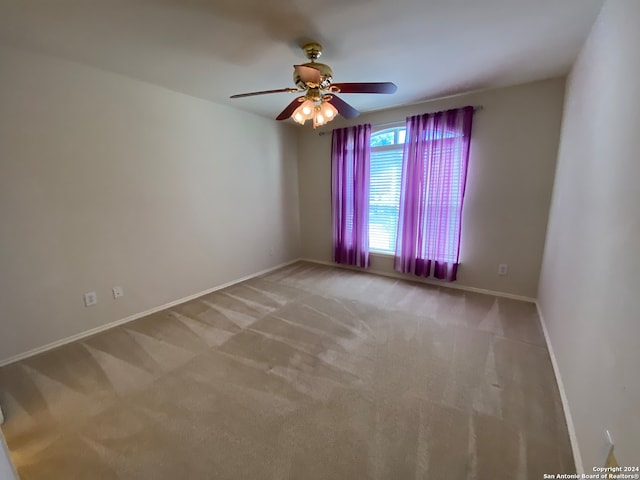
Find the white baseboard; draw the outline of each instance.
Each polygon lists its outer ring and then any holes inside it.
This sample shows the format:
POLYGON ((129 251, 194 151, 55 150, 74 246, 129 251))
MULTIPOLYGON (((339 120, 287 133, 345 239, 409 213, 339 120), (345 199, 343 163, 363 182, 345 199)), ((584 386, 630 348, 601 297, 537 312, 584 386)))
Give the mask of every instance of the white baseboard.
POLYGON ((460 290, 496 296, 533 303, 537 303, 535 298, 504 292, 496 291, 474 287, 457 284, 455 283, 432 280, 422 277, 414 277, 396 272, 391 272, 369 268, 367 269, 338 264, 333 262, 307 258, 302 258, 301 261, 336 267, 394 278, 411 281, 460 290))
POLYGON ((47 344, 17 355, 4 359, 0 360, 0 367, 2 367, 64 345, 93 335, 109 329, 175 306, 228 287, 233 285, 284 267, 299 261, 301 259, 295 259, 234 280, 211 288, 170 302, 126 317, 100 326, 47 344))
POLYGON ((564 386, 548 331, 539 303, 536 301, 536 307, 544 335, 547 347, 551 360, 562 403, 568 431, 572 450, 577 473, 581 475, 585 473, 577 440, 577 438, 564 386))

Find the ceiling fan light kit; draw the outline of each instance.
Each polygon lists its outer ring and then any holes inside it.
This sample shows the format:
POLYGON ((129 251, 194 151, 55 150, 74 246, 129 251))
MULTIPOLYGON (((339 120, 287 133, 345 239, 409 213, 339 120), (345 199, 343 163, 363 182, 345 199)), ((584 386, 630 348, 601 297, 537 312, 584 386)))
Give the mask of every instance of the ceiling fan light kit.
POLYGON ((294 112, 291 117, 294 121, 302 125, 308 120, 313 120, 313 127, 321 126, 332 120, 338 113, 337 109, 324 98, 320 102, 315 102, 312 100, 305 100, 294 112))
POLYGON ((294 66, 293 80, 298 89, 289 88, 261 91, 234 95, 230 98, 237 98, 282 92, 293 93, 305 93, 294 100, 275 118, 280 121, 289 118, 302 125, 308 120, 312 120, 313 128, 324 125, 335 118, 339 114, 346 118, 354 118, 360 115, 358 111, 335 95, 337 93, 356 93, 389 94, 394 93, 397 89, 396 85, 390 82, 342 83, 333 84, 333 70, 327 65, 316 61, 322 53, 322 46, 318 43, 313 42, 305 44, 302 48, 310 62, 294 66))

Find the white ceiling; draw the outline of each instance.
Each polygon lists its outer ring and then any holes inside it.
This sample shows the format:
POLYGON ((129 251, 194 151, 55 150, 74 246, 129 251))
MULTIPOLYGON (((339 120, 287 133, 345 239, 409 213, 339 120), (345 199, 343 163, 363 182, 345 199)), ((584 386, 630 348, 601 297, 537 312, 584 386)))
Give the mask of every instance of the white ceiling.
POLYGON ((307 61, 299 47, 306 40, 317 40, 325 46, 321 61, 333 67, 335 82, 392 81, 399 86, 396 95, 344 94, 342 98, 363 112, 479 89, 503 86, 562 75, 567 73, 605 0, 265 0, 0 0, 0 43, 40 51, 160 85, 181 92, 274 118, 295 96, 287 93, 231 100, 230 95, 249 91, 293 87, 292 65, 307 61))

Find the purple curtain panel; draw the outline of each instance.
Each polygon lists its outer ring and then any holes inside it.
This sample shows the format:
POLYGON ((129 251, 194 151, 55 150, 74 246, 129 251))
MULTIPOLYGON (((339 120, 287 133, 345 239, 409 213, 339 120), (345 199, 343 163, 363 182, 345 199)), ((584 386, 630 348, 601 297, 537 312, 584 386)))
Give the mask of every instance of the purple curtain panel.
POLYGON ((437 278, 452 281, 456 279, 459 257, 462 211, 465 189, 473 113, 473 106, 446 111, 409 117, 406 122, 406 137, 404 149, 400 204, 394 266, 397 271, 425 277, 432 275, 437 278))
POLYGON ((371 125, 367 124, 334 130, 332 136, 332 187, 331 195, 332 201, 333 261, 340 264, 352 265, 367 268, 369 264, 369 183, 371 125))

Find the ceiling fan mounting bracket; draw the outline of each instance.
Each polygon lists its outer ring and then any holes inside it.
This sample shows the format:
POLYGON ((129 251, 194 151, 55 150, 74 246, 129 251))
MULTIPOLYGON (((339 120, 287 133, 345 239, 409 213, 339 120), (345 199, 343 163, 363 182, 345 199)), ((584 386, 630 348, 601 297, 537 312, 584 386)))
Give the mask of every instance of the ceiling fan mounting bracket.
POLYGON ((316 61, 320 57, 322 53, 322 45, 313 41, 302 46, 302 50, 303 49, 308 59, 312 62, 316 61))

